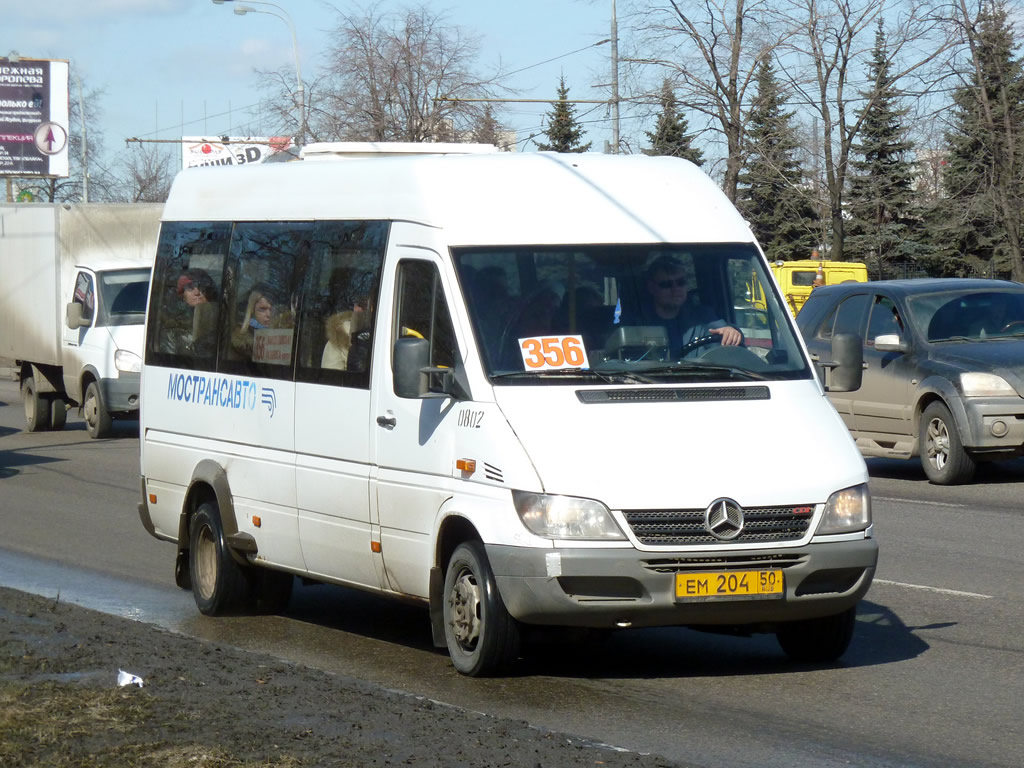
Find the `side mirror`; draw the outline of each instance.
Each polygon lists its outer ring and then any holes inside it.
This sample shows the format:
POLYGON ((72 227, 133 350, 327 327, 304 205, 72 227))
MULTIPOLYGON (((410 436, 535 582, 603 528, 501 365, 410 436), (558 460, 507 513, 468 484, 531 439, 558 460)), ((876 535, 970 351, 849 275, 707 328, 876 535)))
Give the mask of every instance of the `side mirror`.
POLYGON ((395 393, 398 397, 410 399, 451 396, 457 399, 470 399, 466 385, 459 378, 455 368, 430 367, 430 341, 415 337, 403 337, 395 340, 393 351, 393 385, 395 393))
POLYGON ((863 342, 860 336, 855 334, 840 333, 833 336, 832 345, 832 354, 833 360, 818 362, 819 366, 829 370, 829 375, 822 378, 826 383, 826 390, 836 392, 844 392, 855 391, 861 387, 863 372, 863 342))
POLYGON ((77 302, 69 302, 66 307, 66 324, 68 328, 73 330, 82 327, 89 326, 91 321, 83 317, 83 305, 77 302))
POLYGON ((874 349, 886 352, 905 352, 909 349, 909 345, 897 334, 886 334, 877 336, 874 340, 874 349))

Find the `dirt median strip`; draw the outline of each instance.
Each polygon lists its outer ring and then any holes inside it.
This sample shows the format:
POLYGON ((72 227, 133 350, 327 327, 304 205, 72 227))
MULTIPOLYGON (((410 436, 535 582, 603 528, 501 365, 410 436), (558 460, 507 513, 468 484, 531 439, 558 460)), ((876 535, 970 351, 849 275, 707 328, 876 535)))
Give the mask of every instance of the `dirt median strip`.
POLYGON ((43 765, 64 768, 125 765, 170 768, 228 766, 487 766, 545 767, 602 766, 644 768, 677 766, 661 757, 609 750, 566 735, 538 730, 521 721, 501 720, 388 690, 358 680, 166 631, 160 628, 42 597, 0 587, 0 768, 43 765), (143 685, 117 686, 119 669, 141 677, 143 685))

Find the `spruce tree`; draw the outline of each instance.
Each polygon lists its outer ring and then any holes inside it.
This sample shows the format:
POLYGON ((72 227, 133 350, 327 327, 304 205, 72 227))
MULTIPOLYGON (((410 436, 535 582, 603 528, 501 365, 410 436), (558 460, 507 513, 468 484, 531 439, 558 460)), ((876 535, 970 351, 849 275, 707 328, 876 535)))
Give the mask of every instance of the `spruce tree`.
POLYGON ((745 144, 745 164, 739 176, 737 206, 751 224, 752 230, 770 260, 791 260, 809 258, 817 242, 818 217, 814 210, 811 192, 805 184, 805 175, 796 157, 798 142, 791 121, 794 113, 784 111, 785 100, 770 62, 764 60, 757 71, 757 93, 749 113, 745 144))
POLYGON ((648 155, 667 156, 683 158, 701 167, 704 161, 702 152, 692 145, 692 137, 688 135, 688 122, 680 111, 671 82, 666 78, 663 83, 659 100, 661 109, 654 132, 645 132, 652 146, 643 153, 648 155))
POLYGON ((915 203, 914 180, 914 165, 909 158, 914 145, 905 138, 905 129, 902 121, 908 110, 899 106, 902 94, 894 85, 887 58, 885 31, 879 18, 872 59, 868 68, 869 89, 861 93, 868 103, 857 115, 862 120, 857 142, 852 145, 852 158, 846 209, 850 217, 846 230, 845 254, 850 260, 867 262, 871 275, 880 278, 890 276, 892 264, 913 260, 923 252, 921 219, 915 203))
POLYGON ((569 153, 581 153, 589 151, 591 142, 582 145, 583 130, 576 120, 575 113, 575 105, 567 101, 569 89, 565 84, 564 76, 561 76, 558 91, 558 101, 552 103, 553 108, 547 117, 547 126, 543 133, 548 137, 548 143, 538 145, 539 150, 569 153))
POLYGON ((941 274, 966 274, 978 272, 1024 281, 1024 266, 1021 255, 1021 212, 1024 207, 1024 71, 1021 60, 1013 55, 1018 46, 1004 6, 998 2, 985 4, 976 24, 970 26, 975 52, 963 86, 954 93, 951 130, 947 134, 949 153, 943 176, 944 195, 933 215, 936 262, 934 270, 941 274))
POLYGON ((491 144, 503 150, 507 148, 501 145, 501 134, 502 128, 494 114, 493 107, 489 103, 485 105, 482 113, 477 120, 473 132, 473 141, 477 143, 486 144, 491 144))

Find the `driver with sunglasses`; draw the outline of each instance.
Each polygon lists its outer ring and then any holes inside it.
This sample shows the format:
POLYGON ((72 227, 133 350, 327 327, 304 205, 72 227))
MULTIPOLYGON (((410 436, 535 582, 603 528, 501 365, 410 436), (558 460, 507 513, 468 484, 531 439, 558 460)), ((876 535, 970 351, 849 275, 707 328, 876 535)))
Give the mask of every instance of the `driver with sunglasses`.
POLYGON ((678 258, 667 254, 658 257, 648 266, 646 287, 652 301, 644 308, 644 323, 648 325, 663 326, 668 334, 669 348, 673 355, 677 355, 684 346, 694 340, 708 335, 721 337, 720 341, 723 346, 739 346, 744 338, 739 330, 712 316, 708 308, 687 306, 686 302, 688 293, 688 280, 685 266, 678 258))

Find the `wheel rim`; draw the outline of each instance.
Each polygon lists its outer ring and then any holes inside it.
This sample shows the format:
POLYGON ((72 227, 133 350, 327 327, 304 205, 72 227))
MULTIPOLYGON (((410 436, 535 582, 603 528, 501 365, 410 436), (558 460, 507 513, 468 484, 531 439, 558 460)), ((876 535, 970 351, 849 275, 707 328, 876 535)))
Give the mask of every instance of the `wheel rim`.
POLYGON ((934 418, 928 423, 927 434, 927 451, 929 460, 937 470, 941 471, 946 465, 948 461, 950 448, 949 434, 943 419, 934 418))
POLYGON ((462 649, 470 652, 474 650, 478 641, 481 627, 480 602, 480 588, 476 576, 469 568, 463 567, 454 582, 449 599, 450 614, 449 622, 456 640, 462 649))
POLYGON ((87 394, 83 408, 83 414, 90 429, 96 429, 98 422, 98 399, 90 389, 87 394))
POLYGON ((211 530, 208 526, 203 526, 199 533, 196 550, 193 554, 196 566, 193 582, 193 588, 198 590, 200 596, 204 599, 209 599, 213 594, 216 582, 217 570, 217 546, 211 530))

